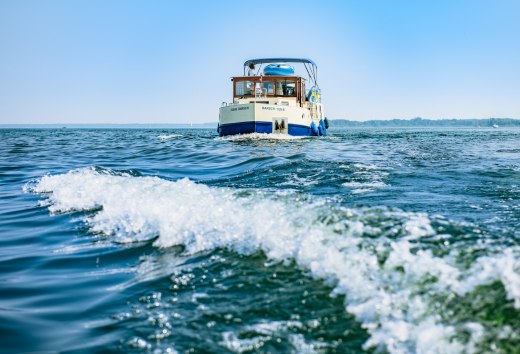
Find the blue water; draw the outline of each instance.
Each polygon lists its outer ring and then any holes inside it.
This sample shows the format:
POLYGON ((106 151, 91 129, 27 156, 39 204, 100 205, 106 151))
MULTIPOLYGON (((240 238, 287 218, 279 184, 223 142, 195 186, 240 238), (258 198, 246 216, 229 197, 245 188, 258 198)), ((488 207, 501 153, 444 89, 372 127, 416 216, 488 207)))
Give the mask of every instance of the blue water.
POLYGON ((260 135, 219 138, 214 130, 192 129, 0 129, 0 352, 299 353, 349 353, 372 352, 405 353, 518 353, 520 337, 520 129, 380 128, 335 129, 325 138, 269 139, 260 135))

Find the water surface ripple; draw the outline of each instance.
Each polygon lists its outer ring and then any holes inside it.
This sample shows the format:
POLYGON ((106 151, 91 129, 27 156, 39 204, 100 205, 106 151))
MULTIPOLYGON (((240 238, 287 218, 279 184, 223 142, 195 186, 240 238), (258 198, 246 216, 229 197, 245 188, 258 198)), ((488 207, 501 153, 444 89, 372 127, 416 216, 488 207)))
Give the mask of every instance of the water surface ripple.
POLYGON ((520 343, 520 129, 406 128, 331 129, 328 138, 267 138, 261 135, 221 138, 211 129, 0 129, 0 352, 273 353, 348 353, 371 352, 408 353, 517 353, 520 343))

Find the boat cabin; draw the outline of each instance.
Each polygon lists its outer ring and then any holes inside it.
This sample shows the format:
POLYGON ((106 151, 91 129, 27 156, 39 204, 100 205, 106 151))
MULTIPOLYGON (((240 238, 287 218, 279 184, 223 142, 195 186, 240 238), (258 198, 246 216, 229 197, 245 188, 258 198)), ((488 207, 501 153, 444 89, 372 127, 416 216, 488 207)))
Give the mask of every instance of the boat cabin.
POLYGON ((303 106, 305 101, 305 79, 298 76, 241 76, 232 78, 233 84, 233 101, 236 103, 258 103, 275 104, 303 106))

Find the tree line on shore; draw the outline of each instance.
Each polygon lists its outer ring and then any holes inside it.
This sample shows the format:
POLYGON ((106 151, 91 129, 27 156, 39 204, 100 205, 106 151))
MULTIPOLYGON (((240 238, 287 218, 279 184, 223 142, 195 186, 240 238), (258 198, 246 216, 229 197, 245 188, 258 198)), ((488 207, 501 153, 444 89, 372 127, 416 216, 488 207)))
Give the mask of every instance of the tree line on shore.
POLYGON ((330 122, 332 127, 341 127, 345 126, 354 127, 389 127, 412 126, 410 127, 448 126, 473 127, 520 126, 520 119, 506 118, 469 119, 425 119, 418 117, 413 119, 402 119, 380 120, 356 121, 344 119, 331 119, 330 122))

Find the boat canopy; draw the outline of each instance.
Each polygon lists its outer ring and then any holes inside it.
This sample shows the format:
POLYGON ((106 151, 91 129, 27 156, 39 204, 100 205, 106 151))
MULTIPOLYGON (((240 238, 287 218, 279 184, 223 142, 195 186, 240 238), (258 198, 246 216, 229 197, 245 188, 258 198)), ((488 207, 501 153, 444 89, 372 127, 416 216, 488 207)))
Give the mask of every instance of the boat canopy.
POLYGON ((313 82, 313 84, 317 86, 317 66, 314 61, 304 58, 261 58, 259 59, 251 59, 244 62, 244 76, 245 74, 246 68, 252 65, 270 63, 302 63, 307 71, 309 77, 313 82))
POLYGON ((255 64, 274 63, 286 63, 293 62, 310 64, 315 67, 317 67, 317 66, 312 60, 304 58, 265 58, 263 59, 253 59, 247 60, 244 64, 246 67, 252 64, 255 65, 255 64))

